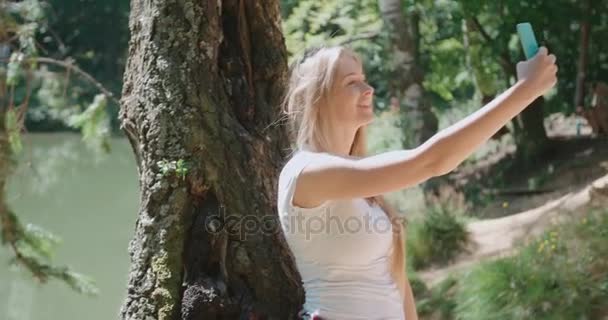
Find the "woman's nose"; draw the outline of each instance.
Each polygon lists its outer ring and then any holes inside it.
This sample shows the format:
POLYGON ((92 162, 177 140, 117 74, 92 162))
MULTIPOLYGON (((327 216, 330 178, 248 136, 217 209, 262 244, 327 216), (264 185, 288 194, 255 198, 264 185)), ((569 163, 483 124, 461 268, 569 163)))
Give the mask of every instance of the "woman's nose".
POLYGON ((362 91, 363 89, 363 95, 369 96, 367 95, 372 95, 374 91, 374 88, 368 84, 366 83, 364 83, 363 86, 362 91))

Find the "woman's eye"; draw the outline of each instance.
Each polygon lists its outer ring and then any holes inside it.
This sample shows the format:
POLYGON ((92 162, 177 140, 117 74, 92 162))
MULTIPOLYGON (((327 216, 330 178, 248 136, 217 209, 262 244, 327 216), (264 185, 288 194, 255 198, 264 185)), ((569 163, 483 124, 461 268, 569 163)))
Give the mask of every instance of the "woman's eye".
POLYGON ((359 82, 366 84, 367 84, 367 81, 365 80, 361 80, 353 79, 355 80, 351 80, 347 82, 347 86, 350 86, 358 83, 359 82))

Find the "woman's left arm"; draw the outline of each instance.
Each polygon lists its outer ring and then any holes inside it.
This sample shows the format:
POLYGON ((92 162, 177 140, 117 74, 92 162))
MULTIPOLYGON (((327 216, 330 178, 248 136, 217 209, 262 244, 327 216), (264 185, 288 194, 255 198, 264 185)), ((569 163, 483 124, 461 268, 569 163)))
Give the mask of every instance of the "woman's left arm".
POLYGON ((409 280, 406 280, 405 291, 404 303, 405 315, 405 319, 408 320, 418 320, 418 317, 416 307, 412 290, 410 284, 409 280))

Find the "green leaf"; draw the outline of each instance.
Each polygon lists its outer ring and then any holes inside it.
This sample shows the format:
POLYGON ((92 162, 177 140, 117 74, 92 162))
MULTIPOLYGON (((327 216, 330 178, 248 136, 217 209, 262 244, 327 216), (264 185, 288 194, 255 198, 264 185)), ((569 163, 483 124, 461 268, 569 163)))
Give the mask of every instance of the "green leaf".
POLYGON ((57 245, 61 243, 61 239, 57 236, 41 227, 37 226, 33 224, 27 224, 23 232, 22 240, 26 242, 32 249, 42 256, 49 259, 52 258, 53 251, 57 245))
POLYGON ((78 273, 68 268, 67 270, 62 270, 61 278, 73 289, 78 292, 84 294, 92 296, 96 296, 99 294, 99 290, 94 279, 93 278, 80 273, 78 273))
POLYGON ((83 141, 92 147, 98 150, 100 149, 105 152, 109 152, 110 123, 108 113, 106 110, 107 102, 107 97, 103 94, 98 94, 84 112, 80 114, 71 116, 68 120, 68 125, 80 129, 83 136, 83 141))
MULTIPOLYGON (((21 255, 21 262, 24 262, 28 267, 29 271, 33 272, 41 281, 46 282, 50 277, 64 282, 75 291, 79 293, 91 296, 97 296, 99 291, 93 278, 74 271, 70 266, 55 266, 37 256, 34 252, 29 249, 18 248, 21 255)), ((16 257, 10 259, 9 264, 13 266, 22 265, 16 257)))

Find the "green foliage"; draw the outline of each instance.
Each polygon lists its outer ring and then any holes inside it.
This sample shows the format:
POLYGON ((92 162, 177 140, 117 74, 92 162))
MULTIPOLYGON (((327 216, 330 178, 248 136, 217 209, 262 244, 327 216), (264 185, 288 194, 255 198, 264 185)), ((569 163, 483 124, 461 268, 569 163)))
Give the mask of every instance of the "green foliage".
POLYGON ((461 319, 465 320, 540 319, 544 320, 599 319, 606 314, 608 307, 608 261, 604 258, 608 252, 608 210, 598 209, 576 221, 569 220, 548 230, 539 237, 522 246, 516 255, 481 264, 462 276, 456 277, 452 275, 430 289, 424 288, 415 292, 417 309, 422 319, 461 319))
POLYGON ((7 66, 6 81, 7 86, 13 86, 17 85, 22 76, 23 70, 22 72, 21 64, 24 58, 23 54, 19 52, 14 52, 11 56, 9 62, 7 66))
POLYGON ((590 11, 586 13, 584 9, 584 1, 561 0, 551 1, 534 1, 530 0, 516 1, 492 1, 458 0, 466 17, 476 17, 492 40, 489 42, 484 40, 482 45, 491 50, 480 56, 481 59, 493 59, 495 65, 503 54, 513 63, 523 59, 523 53, 515 32, 515 25, 520 22, 531 22, 540 45, 545 45, 558 57, 559 73, 559 81, 557 87, 557 93, 549 98, 544 109, 546 113, 561 111, 568 113, 574 110, 573 99, 578 70, 576 62, 580 52, 580 28, 582 19, 588 19, 592 26, 589 43, 588 65, 586 71, 586 81, 608 81, 608 55, 604 54, 608 48, 608 43, 603 40, 603 36, 608 30, 608 0, 591 1, 590 11), (559 22, 554 18, 559 16, 559 22))
POLYGON ((403 145, 402 143, 403 137, 402 123, 399 114, 387 111, 385 111, 368 126, 368 137, 367 139, 368 153, 375 154, 391 150, 401 149, 403 145))
MULTIPOLYGON (((550 51, 557 55, 560 70, 557 89, 549 94, 543 108, 546 114, 558 111, 568 113, 573 110, 572 100, 577 76, 576 63, 570 63, 578 60, 581 21, 588 17, 592 25, 587 73, 588 81, 608 80, 608 65, 607 42, 600 37, 608 31, 608 0, 600 0, 597 4, 593 3, 587 17, 583 7, 584 1, 561 0, 553 1, 482 1, 468 0, 450 1, 406 0, 403 8, 410 12, 416 12, 420 18, 418 25, 421 37, 417 40, 419 57, 418 62, 424 73, 423 87, 430 95, 433 108, 438 114, 455 109, 466 109, 464 116, 470 113, 468 106, 480 107, 481 97, 491 97, 506 89, 514 81, 513 66, 524 57, 514 28, 518 22, 529 21, 533 25, 540 43, 549 47, 550 51), (559 17, 559 24, 553 17, 559 17)), ((370 84, 376 89, 377 111, 385 111, 388 104, 388 85, 392 72, 390 64, 390 49, 377 6, 377 1, 360 1, 361 10, 348 10, 353 7, 353 1, 323 1, 305 0, 297 1, 283 0, 286 11, 284 28, 289 54, 298 56, 303 48, 322 43, 333 44, 362 35, 378 33, 375 37, 352 42, 351 46, 362 56, 370 84)), ((383 128, 375 131, 388 136, 371 138, 371 150, 384 150, 391 145, 392 134, 390 128, 383 128)), ((403 139, 407 139, 410 124, 403 120, 400 125, 404 132, 403 139)), ((522 143, 520 139, 515 139, 515 143, 522 143)))
POLYGON ((351 48, 361 56, 368 82, 375 88, 376 102, 378 109, 385 110, 387 103, 386 93, 388 85, 390 68, 387 62, 389 60, 387 55, 389 47, 376 0, 329 0, 325 1, 307 0, 300 0, 293 9, 290 15, 284 20, 283 27, 290 62, 301 56, 305 48, 316 46, 346 45, 351 48))
POLYGON ((305 0, 298 3, 284 23, 283 28, 286 38, 287 48, 291 58, 301 54, 305 48, 320 45, 334 45, 342 43, 362 34, 375 33, 379 32, 382 25, 375 1, 371 0, 357 1, 353 0, 337 1, 339 0, 317 1, 305 0))
POLYGON ((53 72, 46 70, 40 70, 33 73, 35 86, 32 104, 28 109, 28 113, 29 125, 40 129, 40 123, 60 123, 67 126, 67 128, 73 128, 69 122, 73 117, 81 113, 84 108, 81 104, 89 104, 92 102, 86 96, 84 87, 70 80, 61 72, 53 72))
POLYGON ((472 271, 462 280, 456 296, 457 304, 455 310, 456 318, 469 320, 486 319, 597 319, 601 310, 606 311, 608 298, 608 262, 605 258, 608 253, 608 211, 592 212, 588 217, 574 223, 567 223, 548 231, 539 238, 522 248, 518 255, 483 264, 472 271))
POLYGON ((424 87, 431 94, 433 105, 437 111, 442 111, 456 107, 463 101, 470 99, 474 91, 473 80, 466 67, 466 52, 463 43, 462 23, 463 15, 457 1, 435 1, 428 3, 417 1, 417 9, 421 16, 419 26, 421 39, 419 39, 420 49, 420 61, 425 72, 424 87))
POLYGON ((455 294, 458 283, 457 279, 450 276, 445 279, 426 292, 421 295, 414 295, 417 297, 416 302, 417 311, 423 318, 430 317, 433 319, 444 319, 448 320, 453 319, 453 313, 456 306, 455 298, 455 294))
POLYGON ((89 145, 97 149, 101 149, 108 153, 110 149, 108 140, 110 135, 110 131, 108 114, 106 111, 107 99, 104 94, 96 95, 94 100, 83 113, 71 116, 68 122, 70 126, 81 129, 83 140, 89 145))
POLYGON ((14 30, 18 38, 19 48, 18 52, 21 52, 28 56, 37 55, 38 51, 35 38, 41 23, 47 17, 41 1, 35 0, 26 0, 19 2, 10 2, 4 5, 2 9, 6 9, 11 23, 7 26, 14 30), (19 19, 13 19, 16 15, 19 19))
MULTIPOLYGON (((128 22, 130 0, 47 0, 48 5, 53 9, 53 15, 49 16, 37 38, 38 42, 43 43, 48 50, 58 59, 73 58, 76 65, 89 74, 116 96, 120 96, 122 85, 122 78, 126 61, 129 36, 128 22)), ((70 81, 71 89, 78 87, 80 97, 73 97, 69 105, 75 104, 85 106, 89 104, 97 93, 98 89, 85 83, 73 74, 70 81)), ((109 102, 107 109, 113 130, 118 131, 117 103, 109 102)))
POLYGON ((61 242, 60 238, 46 230, 41 227, 31 224, 27 224, 25 228, 21 233, 22 243, 32 248, 35 253, 44 258, 51 259, 53 252, 54 248, 61 242))
POLYGON ((32 251, 27 249, 27 248, 18 248, 20 257, 11 259, 10 265, 17 265, 18 262, 25 263, 29 269, 33 270, 36 277, 42 282, 46 282, 50 278, 54 278, 64 282, 75 291, 79 293, 94 296, 98 295, 99 291, 93 279, 85 275, 75 272, 72 268, 63 266, 60 267, 52 265, 50 263, 39 260, 32 251))
POLYGON ((470 83, 469 75, 466 70, 462 68, 462 62, 461 60, 465 53, 464 48, 461 42, 454 38, 442 39, 437 41, 433 49, 433 53, 430 57, 431 68, 435 71, 428 74, 423 85, 428 89, 434 92, 446 101, 450 101, 454 100, 455 89, 464 84, 470 83))
POLYGON ((469 236, 464 222, 459 218, 455 212, 451 212, 453 208, 444 204, 439 203, 431 206, 421 220, 414 220, 408 223, 407 234, 407 249, 408 259, 414 269, 421 269, 429 266, 432 264, 438 264, 442 265, 450 262, 460 253, 465 250, 469 240, 469 236))
POLYGON ((14 13, 19 15, 26 21, 42 21, 45 17, 45 13, 41 1, 35 0, 23 0, 25 1, 15 2, 11 3, 7 8, 10 13, 14 13))
POLYGON ((2 213, 1 240, 4 245, 10 244, 13 248, 15 252, 15 256, 8 262, 12 265, 20 265, 25 266, 40 282, 46 282, 50 278, 55 278, 63 281, 77 292, 89 295, 98 295, 98 290, 93 279, 82 274, 76 272, 71 268, 67 266, 56 266, 51 263, 53 251, 61 241, 58 237, 41 227, 32 224, 28 224, 24 227, 15 214, 9 210, 2 213))
POLYGON ((187 165, 183 159, 179 159, 176 164, 175 173, 176 171, 177 176, 184 180, 186 175, 188 171, 187 165))
MULTIPOLYGON (((56 34, 49 34, 48 22, 46 16, 48 7, 38 0, 26 0, 18 2, 0 2, 0 38, 9 39, 8 46, 3 46, 2 54, 11 56, 7 64, 5 59, 0 65, 0 76, 5 79, 9 92, 9 106, 19 106, 7 108, 3 117, 8 137, 10 150, 2 150, 2 153, 12 156, 18 154, 23 149, 20 136, 24 123, 23 117, 30 117, 43 110, 43 113, 55 115, 55 119, 68 122, 73 126, 82 130, 84 140, 108 151, 109 121, 106 97, 99 94, 84 112, 80 113, 79 104, 72 102, 83 98, 76 88, 67 95, 70 82, 69 77, 46 66, 42 67, 37 63, 39 44, 49 42, 56 34), (31 103, 34 107, 28 108, 31 103)), ((21 266, 31 273, 39 282, 44 283, 51 278, 59 279, 78 292, 93 295, 99 292, 92 279, 66 266, 55 266, 52 262, 53 249, 60 243, 59 238, 40 227, 29 224, 24 227, 15 214, 8 209, 8 204, 1 202, 0 227, 3 245, 11 248, 14 254, 10 264, 21 266)), ((11 170, 5 170, 1 179, 7 179, 11 170)), ((62 56, 56 52, 51 52, 53 56, 62 56)))
POLYGON ((160 173, 156 174, 158 178, 167 177, 173 175, 173 174, 184 181, 189 169, 189 164, 183 159, 178 160, 169 161, 167 160, 162 160, 157 162, 157 166, 159 167, 160 173))
MULTIPOLYGON (((67 109, 69 102, 69 96, 64 94, 64 89, 66 86, 65 77, 58 73, 46 73, 45 75, 40 77, 40 86, 37 91, 37 98, 48 108, 50 113, 67 109)), ((55 117, 60 120, 63 116, 58 114, 55 117)), ((63 115, 64 119, 65 115, 63 115)))
MULTIPOLYGON (((65 123, 74 110, 78 110, 92 102, 98 89, 79 76, 53 64, 45 63, 39 68, 36 58, 43 54, 48 57, 61 61, 71 60, 112 92, 120 92, 129 34, 128 29, 129 0, 94 1, 90 0, 52 0, 48 1, 27 0, 0 2, 0 39, 10 39, 10 63, 0 62, 0 76, 6 74, 8 86, 14 86, 15 95, 14 100, 15 104, 23 103, 26 95, 26 84, 31 85, 32 94, 26 115, 25 122, 29 131, 70 130, 65 123), (91 34, 100 34, 111 35, 111 39, 106 37, 92 37, 91 34), (31 81, 23 81, 26 73, 32 77, 31 81), (54 86, 58 86, 60 94, 56 93, 54 86)), ((118 107, 115 103, 108 103, 107 109, 111 126, 117 131, 118 125, 117 115, 118 107)))
POLYGON ((283 19, 287 18, 292 12, 294 8, 295 7, 296 7, 300 1, 298 0, 281 0, 280 3, 281 11, 281 15, 283 19))
POLYGON ((414 269, 409 262, 409 260, 406 260, 408 265, 406 270, 408 279, 409 283, 410 281, 410 286, 415 297, 420 297, 424 295, 428 292, 428 289, 424 281, 420 278, 418 274, 414 269))

